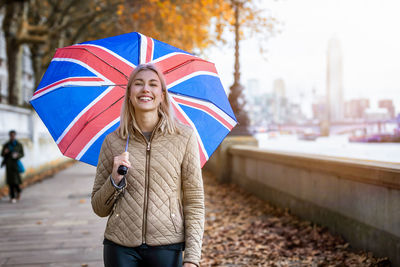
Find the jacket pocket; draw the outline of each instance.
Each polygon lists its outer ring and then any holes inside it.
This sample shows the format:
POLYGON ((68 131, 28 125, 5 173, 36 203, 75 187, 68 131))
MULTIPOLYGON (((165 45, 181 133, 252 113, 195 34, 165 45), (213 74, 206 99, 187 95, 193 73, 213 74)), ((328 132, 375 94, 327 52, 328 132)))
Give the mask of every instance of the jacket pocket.
POLYGON ((170 195, 169 200, 170 216, 174 226, 176 234, 177 233, 182 233, 183 231, 183 219, 182 212, 180 207, 179 200, 175 197, 170 195))

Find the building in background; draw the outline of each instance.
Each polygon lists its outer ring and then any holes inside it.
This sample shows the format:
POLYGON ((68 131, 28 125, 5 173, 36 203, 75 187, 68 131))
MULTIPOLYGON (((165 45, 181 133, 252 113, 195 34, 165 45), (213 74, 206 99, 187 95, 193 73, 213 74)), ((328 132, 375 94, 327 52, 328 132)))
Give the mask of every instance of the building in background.
POLYGON ((391 119, 395 118, 395 107, 393 103, 393 100, 389 99, 383 99, 385 100, 380 100, 378 103, 378 107, 381 108, 387 109, 387 110, 389 114, 391 119))
POLYGON ((268 125, 272 120, 273 96, 264 85, 260 85, 259 80, 255 79, 248 79, 246 87, 246 103, 247 101, 246 109, 248 113, 250 121, 250 126, 255 129, 261 128, 266 129, 268 125))
POLYGON ((340 121, 344 119, 344 114, 343 85, 343 72, 342 51, 341 47, 340 42, 337 38, 331 38, 328 44, 327 57, 327 96, 328 110, 327 119, 332 122, 336 121, 340 121))
POLYGON ((365 119, 365 112, 369 107, 370 109, 370 103, 369 99, 363 98, 359 98, 361 99, 353 99, 345 102, 345 109, 344 107, 345 113, 345 118, 356 120, 363 119, 365 119))
POLYGON ((324 96, 314 96, 314 97, 312 105, 312 117, 314 121, 320 122, 324 121, 327 112, 327 108, 326 97, 324 96))
POLYGON ((391 118, 390 115, 389 111, 385 108, 369 108, 365 110, 365 114, 364 116, 366 121, 374 122, 379 121, 389 120, 391 118))
POLYGON ((273 112, 273 122, 276 123, 283 123, 285 120, 286 115, 285 113, 287 106, 288 101, 285 94, 285 83, 283 79, 275 79, 273 83, 273 108, 272 106, 273 112))

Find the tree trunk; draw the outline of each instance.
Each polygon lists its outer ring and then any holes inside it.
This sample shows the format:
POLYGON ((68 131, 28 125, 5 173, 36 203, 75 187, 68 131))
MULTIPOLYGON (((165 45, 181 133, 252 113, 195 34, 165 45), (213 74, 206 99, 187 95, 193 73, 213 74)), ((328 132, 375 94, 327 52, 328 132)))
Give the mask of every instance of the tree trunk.
POLYGON ((21 18, 23 14, 23 1, 7 1, 5 9, 5 14, 3 22, 3 30, 5 35, 6 45, 7 60, 8 78, 8 103, 12 105, 18 105, 22 104, 21 98, 21 87, 22 65, 21 58, 22 60, 22 48, 17 38, 18 32, 22 22, 21 18))

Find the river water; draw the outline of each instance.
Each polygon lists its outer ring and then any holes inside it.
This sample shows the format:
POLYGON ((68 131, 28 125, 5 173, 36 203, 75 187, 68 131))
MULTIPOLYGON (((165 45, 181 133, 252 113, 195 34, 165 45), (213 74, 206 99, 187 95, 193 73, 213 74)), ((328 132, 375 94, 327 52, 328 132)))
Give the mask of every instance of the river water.
POLYGON ((327 137, 319 137, 314 141, 299 140, 296 135, 285 135, 266 133, 259 133, 254 136, 259 141, 259 147, 263 149, 268 149, 286 152, 295 152, 316 155, 320 155, 331 156, 341 158, 365 160, 366 161, 375 161, 400 164, 400 143, 364 143, 348 142, 348 135, 334 135, 327 137))

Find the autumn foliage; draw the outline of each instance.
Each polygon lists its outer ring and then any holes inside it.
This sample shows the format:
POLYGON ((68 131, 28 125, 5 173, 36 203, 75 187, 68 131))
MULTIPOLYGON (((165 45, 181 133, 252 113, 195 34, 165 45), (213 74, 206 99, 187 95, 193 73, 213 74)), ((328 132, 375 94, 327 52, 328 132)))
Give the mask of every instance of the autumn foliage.
POLYGON ((233 30, 234 18, 234 5, 238 4, 241 9, 240 24, 254 33, 261 33, 264 37, 275 31, 275 27, 278 22, 272 17, 267 17, 263 16, 263 10, 257 8, 256 1, 220 0, 196 0, 192 1, 184 0, 165 0, 163 1, 153 0, 147 1, 132 1, 119 7, 118 13, 121 30, 125 32, 137 31, 185 50, 192 52, 201 51, 210 45, 214 45, 219 42, 225 43, 225 31, 233 30))

